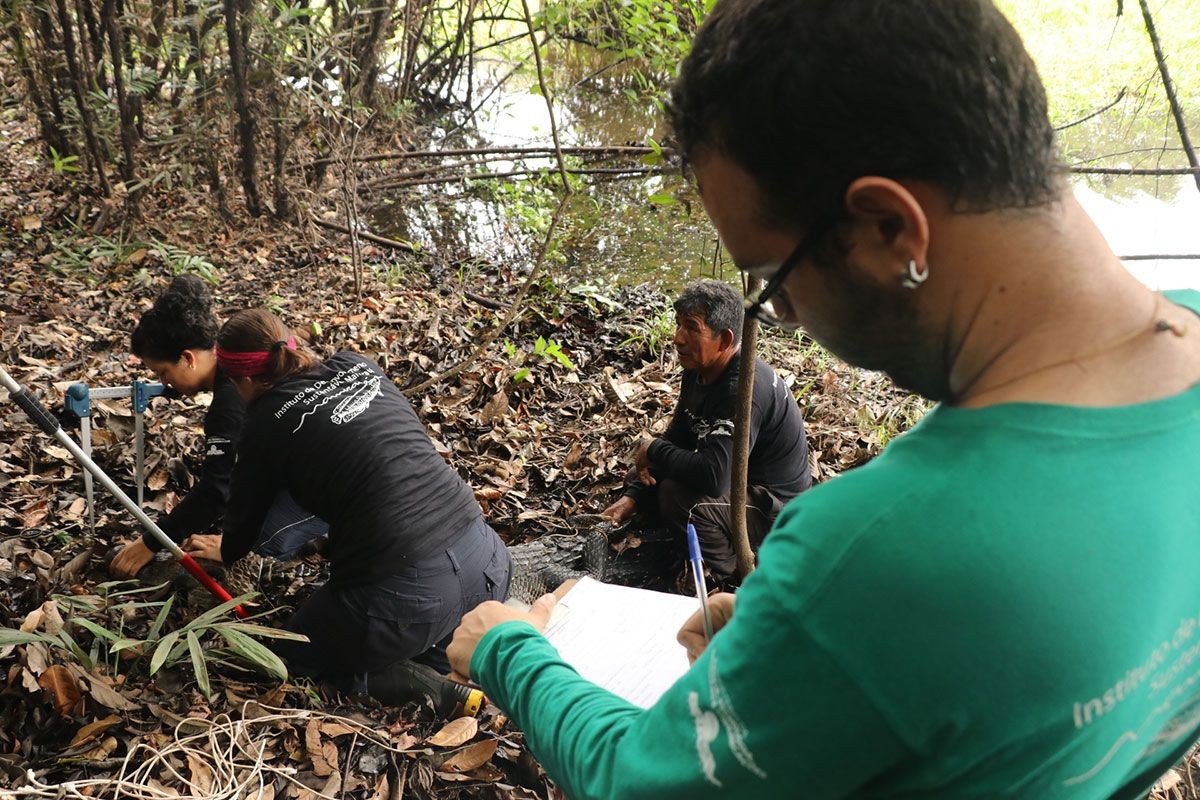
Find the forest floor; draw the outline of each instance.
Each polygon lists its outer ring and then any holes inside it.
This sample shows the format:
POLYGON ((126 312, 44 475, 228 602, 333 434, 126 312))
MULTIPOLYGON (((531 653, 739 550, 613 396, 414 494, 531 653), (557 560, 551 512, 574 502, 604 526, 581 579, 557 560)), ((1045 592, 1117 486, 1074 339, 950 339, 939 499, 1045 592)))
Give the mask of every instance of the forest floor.
MULTIPOLYGON (((210 613, 184 580, 159 563, 155 580, 115 583, 105 571, 105 556, 139 532, 134 521, 98 486, 95 531, 89 529, 80 469, 10 403, 0 405, 0 625, 27 632, 26 641, 0 646, 0 784, 28 797, 217 795, 303 798, 552 797, 557 792, 498 708, 444 726, 428 708, 393 708, 271 675, 270 662, 210 613)), ((367 278, 361 302, 354 297, 345 237, 258 219, 226 226, 206 203, 179 189, 148 194, 134 235, 92 235, 80 221, 95 216, 38 155, 26 119, 9 109, 0 118, 0 265, 0 364, 57 410, 71 382, 114 387, 150 377, 128 353, 128 333, 174 274, 189 270, 213 279, 220 315, 261 304, 276 310, 321 356, 350 349, 375 357, 402 390, 459 362, 502 316, 530 265, 430 258, 368 244, 364 251, 367 278)), ((664 429, 677 391, 679 369, 670 345, 670 298, 649 287, 625 287, 597 297, 544 280, 534 287, 517 319, 473 366, 411 398, 440 451, 472 487, 490 522, 510 544, 568 529, 569 516, 600 511, 615 495, 639 433, 664 429)), ((877 375, 849 368, 817 347, 792 337, 767 336, 761 350, 800 397, 819 481, 864 462, 921 416, 926 405, 877 375)), ((155 400, 146 414, 147 506, 166 513, 187 489, 200 456, 204 396, 188 400, 155 400)), ((133 419, 127 402, 95 403, 94 457, 120 485, 132 488, 133 419)), ((258 623, 278 624, 325 576, 317 559, 268 568, 262 583, 258 623)), ((1190 774, 1155 797, 1184 797, 1190 774)))

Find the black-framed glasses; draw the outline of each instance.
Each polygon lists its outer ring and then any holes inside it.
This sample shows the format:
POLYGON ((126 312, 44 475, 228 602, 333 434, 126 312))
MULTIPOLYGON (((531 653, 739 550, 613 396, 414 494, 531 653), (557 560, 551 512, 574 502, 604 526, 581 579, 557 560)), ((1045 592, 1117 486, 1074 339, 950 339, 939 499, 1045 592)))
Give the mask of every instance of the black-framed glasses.
MULTIPOLYGON (((809 255, 821 237, 810 232, 804 236, 793 251, 783 260, 764 285, 753 297, 748 297, 745 302, 745 313, 758 320, 761 324, 788 330, 794 330, 800 327, 800 322, 782 320, 781 311, 777 306, 777 300, 783 284, 796 267, 809 255)), ((747 271, 756 271, 768 269, 766 266, 747 271)))

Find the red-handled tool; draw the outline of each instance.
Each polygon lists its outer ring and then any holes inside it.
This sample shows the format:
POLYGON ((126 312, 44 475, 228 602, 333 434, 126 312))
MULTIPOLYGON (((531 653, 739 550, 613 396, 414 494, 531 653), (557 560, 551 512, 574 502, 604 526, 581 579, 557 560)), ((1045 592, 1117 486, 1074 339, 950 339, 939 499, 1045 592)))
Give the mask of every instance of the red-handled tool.
MULTIPOLYGON (((28 390, 21 386, 0 366, 0 383, 10 394, 13 400, 42 431, 53 437, 69 451, 83 469, 87 470, 106 489, 141 523, 162 546, 169 550, 188 572, 192 575, 209 591, 223 602, 231 600, 230 594, 207 573, 197 562, 165 534, 149 516, 111 480, 62 428, 57 418, 48 412, 28 390)), ((239 617, 247 617, 245 610, 239 605, 234 609, 239 617)))

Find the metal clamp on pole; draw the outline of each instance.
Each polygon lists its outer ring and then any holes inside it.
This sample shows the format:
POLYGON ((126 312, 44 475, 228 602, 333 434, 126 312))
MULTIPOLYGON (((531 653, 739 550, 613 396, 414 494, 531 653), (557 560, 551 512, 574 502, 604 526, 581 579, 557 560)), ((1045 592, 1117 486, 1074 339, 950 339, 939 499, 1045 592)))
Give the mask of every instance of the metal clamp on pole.
MULTIPOLYGON (((143 415, 153 397, 163 395, 166 387, 162 384, 137 380, 127 387, 107 387, 91 388, 85 383, 72 384, 66 392, 65 409, 79 418, 81 422, 81 442, 83 451, 90 457, 92 452, 91 433, 92 399, 130 399, 135 420, 135 467, 134 474, 137 491, 137 502, 140 507, 144 505, 144 422, 143 415)), ((94 534, 94 491, 90 474, 85 469, 84 478, 88 510, 89 528, 94 534)))

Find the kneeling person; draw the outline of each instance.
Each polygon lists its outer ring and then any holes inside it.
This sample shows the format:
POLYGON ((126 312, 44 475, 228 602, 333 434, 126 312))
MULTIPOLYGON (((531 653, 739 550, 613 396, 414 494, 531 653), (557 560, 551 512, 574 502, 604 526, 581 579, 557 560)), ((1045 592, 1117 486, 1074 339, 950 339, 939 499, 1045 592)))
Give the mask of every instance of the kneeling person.
POLYGON ((397 663, 410 658, 446 672, 445 644, 464 613, 483 601, 506 599, 512 561, 501 540, 485 521, 470 488, 439 456, 411 405, 373 361, 346 351, 321 362, 297 347, 280 319, 262 309, 234 314, 217 336, 217 361, 246 402, 246 417, 221 537, 191 537, 189 552, 232 564, 252 550, 273 499, 284 488, 305 511, 329 522, 329 540, 322 553, 331 561, 331 579, 300 606, 286 627, 309 637, 310 643, 282 642, 277 646, 293 673, 326 681, 348 691, 366 692, 385 702, 400 701, 394 694, 397 663))
MULTIPOLYGON (((695 526, 707 566, 719 580, 732 576, 737 566, 728 515, 734 423, 739 372, 738 357, 744 311, 742 298, 732 286, 712 279, 688 284, 673 305, 678 319, 673 342, 684 370, 680 396, 670 426, 662 437, 648 440, 639 447, 622 498, 601 513, 618 524, 639 511, 656 512, 662 523, 681 534, 689 522, 695 526)), ((787 386, 762 358, 756 360, 751 422, 747 506, 747 526, 752 546, 758 547, 784 503, 811 486, 808 449, 799 407, 787 386)))

